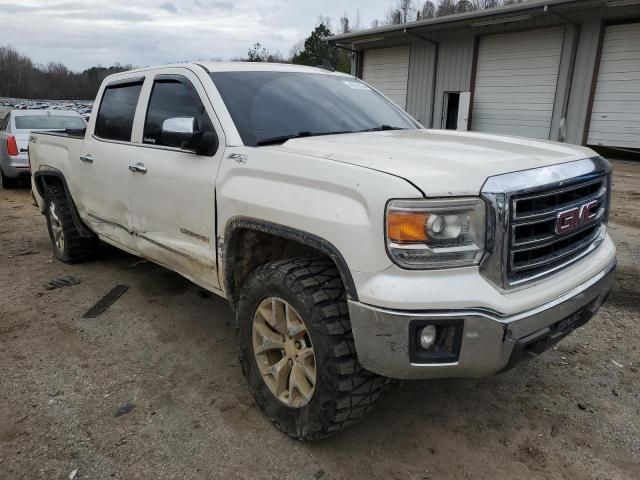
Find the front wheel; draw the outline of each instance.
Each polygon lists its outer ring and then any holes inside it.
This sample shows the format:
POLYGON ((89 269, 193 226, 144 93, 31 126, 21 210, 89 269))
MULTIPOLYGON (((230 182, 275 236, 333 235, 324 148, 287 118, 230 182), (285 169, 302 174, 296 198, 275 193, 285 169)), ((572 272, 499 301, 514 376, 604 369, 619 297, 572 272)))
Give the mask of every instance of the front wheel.
POLYGON ((326 259, 296 259, 271 263, 257 269, 243 285, 237 311, 238 345, 243 372, 259 407, 276 426, 291 436, 303 440, 313 440, 328 436, 359 421, 371 410, 386 383, 385 379, 365 370, 360 366, 355 351, 344 290, 339 273, 332 262, 326 259))

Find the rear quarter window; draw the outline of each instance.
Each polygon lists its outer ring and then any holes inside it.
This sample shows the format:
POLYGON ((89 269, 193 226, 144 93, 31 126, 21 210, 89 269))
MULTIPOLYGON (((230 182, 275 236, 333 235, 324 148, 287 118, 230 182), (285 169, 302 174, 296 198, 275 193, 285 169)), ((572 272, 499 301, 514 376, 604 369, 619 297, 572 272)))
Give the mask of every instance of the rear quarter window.
POLYGON ((136 82, 111 86, 107 86, 104 92, 96 120, 95 135, 104 139, 122 141, 131 141, 131 136, 136 109, 142 86, 142 82, 136 82))

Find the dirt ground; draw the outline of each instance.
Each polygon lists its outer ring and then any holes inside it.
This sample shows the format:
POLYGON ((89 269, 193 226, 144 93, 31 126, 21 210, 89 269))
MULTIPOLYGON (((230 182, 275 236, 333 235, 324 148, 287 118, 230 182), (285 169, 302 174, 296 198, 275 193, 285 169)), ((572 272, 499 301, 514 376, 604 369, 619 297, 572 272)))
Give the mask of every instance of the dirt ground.
POLYGON ((0 479, 64 479, 77 469, 77 479, 265 478, 270 479, 490 479, 501 478, 640 479, 640 162, 616 162, 611 233, 618 245, 620 265, 616 289, 610 300, 590 323, 541 357, 506 374, 482 380, 455 380, 405 382, 390 386, 371 415, 360 424, 332 438, 316 443, 298 443, 279 433, 257 409, 245 385, 235 353, 232 312, 227 304, 176 274, 113 249, 107 249, 99 260, 71 267, 53 260, 43 218, 34 207, 27 188, 0 193, 0 479), (97 319, 81 319, 83 313, 117 284, 131 287, 113 306, 97 319), (44 283, 61 274, 79 276, 80 285, 47 291, 44 283), (136 407, 126 415, 114 416, 125 403, 136 407))

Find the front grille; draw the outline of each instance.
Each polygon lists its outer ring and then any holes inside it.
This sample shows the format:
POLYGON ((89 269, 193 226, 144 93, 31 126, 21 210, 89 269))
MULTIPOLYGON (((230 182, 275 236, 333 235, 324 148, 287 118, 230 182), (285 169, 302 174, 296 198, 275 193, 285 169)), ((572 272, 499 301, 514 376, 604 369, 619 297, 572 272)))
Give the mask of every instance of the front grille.
POLYGON ((589 252, 595 243, 602 235, 607 216, 609 180, 607 174, 596 176, 557 188, 537 191, 511 197, 507 240, 508 244, 506 268, 507 283, 514 285, 535 279, 564 268, 589 252))

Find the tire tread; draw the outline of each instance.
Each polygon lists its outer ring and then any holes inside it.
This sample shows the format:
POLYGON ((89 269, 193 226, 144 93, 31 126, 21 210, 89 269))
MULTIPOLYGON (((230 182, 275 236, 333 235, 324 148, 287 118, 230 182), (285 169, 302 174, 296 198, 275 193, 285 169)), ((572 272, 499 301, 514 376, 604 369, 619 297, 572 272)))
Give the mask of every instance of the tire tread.
MULTIPOLYGON (((97 237, 83 237, 79 232, 75 225, 71 211, 71 207, 65 191, 61 185, 54 184, 48 187, 47 202, 56 202, 56 209, 63 229, 65 244, 65 251, 61 252, 61 256, 56 255, 57 258, 64 262, 69 264, 80 263, 94 258, 98 248, 99 244, 97 237)), ((55 253, 57 250, 52 240, 52 244, 55 253)))
POLYGON ((337 394, 336 398, 325 402, 326 410, 328 414, 325 421, 315 429, 293 434, 279 425, 277 419, 271 419, 276 426, 293 437, 302 440, 313 440, 323 438, 356 423, 368 414, 389 380, 363 369, 358 360, 349 318, 345 291, 340 274, 332 261, 326 258, 304 258, 273 262, 258 268, 252 275, 267 275, 278 274, 289 277, 300 291, 293 294, 301 294, 313 300, 314 308, 320 313, 325 334, 331 345, 328 363, 323 366, 334 383, 334 390, 337 394))

